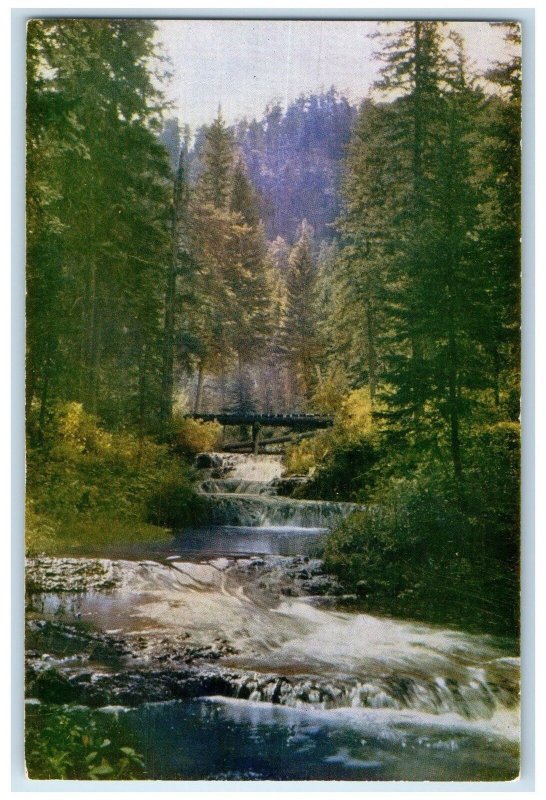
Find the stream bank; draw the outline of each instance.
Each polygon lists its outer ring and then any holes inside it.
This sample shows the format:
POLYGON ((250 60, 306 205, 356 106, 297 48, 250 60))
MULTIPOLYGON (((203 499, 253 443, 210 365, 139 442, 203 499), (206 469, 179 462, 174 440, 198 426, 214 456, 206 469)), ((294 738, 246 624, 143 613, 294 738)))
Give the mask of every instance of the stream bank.
POLYGON ((281 462, 271 457, 238 457, 222 478, 206 474, 203 481, 227 481, 208 496, 237 505, 245 523, 249 496, 257 506, 265 499, 267 512, 280 500, 284 515, 292 503, 293 519, 285 515, 282 525, 264 524, 218 525, 181 534, 144 552, 134 550, 101 559, 67 558, 35 558, 28 565, 27 691, 35 721, 61 705, 67 714, 114 714, 120 737, 126 734, 137 739, 149 778, 341 779, 348 780, 507 780, 518 772, 518 664, 515 643, 438 627, 358 613, 335 579, 325 574, 318 553, 327 533, 324 510, 304 501, 287 501, 266 492, 280 477, 281 462), (151 725, 156 734, 153 742, 147 733, 151 725))

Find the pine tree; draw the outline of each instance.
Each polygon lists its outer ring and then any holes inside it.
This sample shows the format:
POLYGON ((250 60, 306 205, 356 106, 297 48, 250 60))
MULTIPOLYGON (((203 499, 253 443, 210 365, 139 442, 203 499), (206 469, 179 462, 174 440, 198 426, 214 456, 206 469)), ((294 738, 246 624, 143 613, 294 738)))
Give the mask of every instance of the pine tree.
POLYGON ((251 410, 254 406, 250 366, 263 354, 271 329, 271 308, 272 302, 266 264, 267 249, 263 225, 259 221, 256 194, 248 178, 243 160, 239 157, 234 168, 230 207, 233 215, 232 227, 233 247, 230 269, 226 276, 237 299, 235 306, 238 322, 233 326, 232 345, 237 357, 237 388, 235 408, 242 411, 251 410))
POLYGON ((411 22, 389 39, 381 90, 397 95, 390 104, 366 104, 362 109, 349 154, 347 176, 344 187, 346 203, 339 225, 344 241, 337 272, 337 290, 349 310, 349 333, 337 341, 345 352, 345 365, 354 379, 368 383, 373 396, 378 385, 393 431, 398 431, 405 443, 437 454, 449 450, 454 477, 460 487, 463 477, 463 420, 467 421, 470 397, 487 384, 481 360, 485 338, 482 323, 487 307, 487 277, 479 244, 479 207, 483 199, 478 191, 477 168, 473 155, 480 135, 475 131, 480 118, 481 94, 468 85, 461 43, 455 36, 442 37, 439 24, 411 22), (353 356, 360 351, 360 364, 353 356))
POLYGON ((482 352, 476 323, 482 318, 487 302, 482 263, 477 242, 477 224, 480 195, 475 180, 475 169, 472 159, 472 150, 476 145, 476 123, 482 96, 467 83, 462 43, 454 33, 451 37, 455 47, 454 58, 445 93, 445 114, 440 143, 434 210, 435 227, 430 233, 429 251, 435 268, 426 292, 426 304, 422 313, 432 344, 428 357, 432 382, 432 402, 449 428, 448 440, 455 478, 460 486, 463 478, 462 424, 470 395, 474 390, 483 386, 482 352))
POLYGON ((154 24, 137 20, 35 20, 29 27, 29 102, 27 193, 29 200, 28 233, 28 408, 39 406, 39 426, 42 430, 54 398, 80 400, 90 412, 98 412, 109 425, 132 424, 144 429, 156 424, 160 382, 162 287, 168 243, 166 180, 168 173, 168 160, 154 133, 161 109, 161 98, 152 84, 146 63, 153 53, 154 24))
POLYGON ((233 367, 236 371, 235 404, 247 408, 252 404, 250 372, 251 365, 261 354, 271 330, 271 300, 266 261, 267 251, 263 227, 259 221, 256 194, 248 178, 244 162, 235 152, 231 135, 219 117, 207 133, 203 154, 203 162, 192 208, 193 243, 201 273, 202 299, 199 311, 198 336, 204 348, 198 366, 198 388, 202 385, 204 371, 218 375, 222 405, 227 403, 228 376, 233 367))
POLYGON ((521 31, 518 23, 505 23, 505 42, 512 53, 506 61, 497 64, 486 76, 500 90, 500 99, 492 97, 485 110, 487 121, 480 155, 484 162, 491 165, 488 181, 490 216, 482 233, 484 252, 490 276, 490 309, 495 311, 488 315, 489 351, 493 369, 495 401, 498 409, 503 405, 510 419, 519 419, 520 385, 519 377, 520 361, 521 184, 521 31))
POLYGON ((385 358, 397 348, 388 338, 392 330, 386 322, 390 288, 397 289, 402 280, 393 270, 394 250, 391 234, 399 223, 400 209, 406 200, 406 165, 401 151, 392 135, 393 129, 398 129, 400 109, 397 104, 377 105, 367 101, 361 108, 349 150, 343 190, 345 199, 344 210, 337 224, 343 245, 331 271, 335 303, 331 316, 332 340, 335 352, 343 355, 343 367, 356 386, 367 385, 373 402, 380 383, 385 384, 385 358), (345 308, 346 324, 340 315, 339 308, 345 308))
POLYGON ((239 154, 236 160, 233 172, 230 202, 230 207, 231 211, 241 216, 245 224, 253 227, 259 223, 258 200, 254 189, 248 177, 244 162, 239 154))
POLYGON ((431 227, 431 205, 434 194, 435 171, 438 161, 437 136, 444 104, 441 88, 445 67, 445 59, 441 49, 440 22, 413 21, 387 34, 383 55, 385 65, 377 88, 389 94, 403 92, 389 130, 393 148, 398 151, 397 163, 403 168, 397 177, 396 198, 396 236, 390 236, 390 274, 386 300, 397 318, 394 341, 390 356, 389 382, 394 390, 390 399, 391 407, 401 421, 405 419, 414 431, 420 431, 424 405, 431 390, 430 378, 425 357, 427 332, 425 321, 421 316, 424 287, 428 283, 432 266, 426 259, 426 240, 431 227))
POLYGON ((296 404, 309 400, 317 354, 315 292, 316 282, 316 270, 312 250, 312 230, 305 220, 301 227, 299 237, 290 254, 289 269, 286 280, 286 308, 283 329, 283 346, 286 362, 291 373, 293 381, 292 399, 296 404))
POLYGON ((229 205, 232 188, 234 157, 234 146, 233 135, 226 126, 220 108, 217 116, 211 125, 206 129, 204 146, 201 158, 201 171, 198 182, 197 189, 202 201, 210 203, 217 209, 226 209, 229 205))
POLYGON ((189 251, 188 226, 188 214, 189 192, 186 180, 185 168, 186 150, 181 148, 178 155, 178 164, 173 183, 172 217, 171 224, 171 261, 167 276, 165 295, 163 359, 162 372, 162 387, 160 411, 160 422, 163 427, 171 419, 172 413, 174 379, 177 293, 177 278, 184 269, 189 267, 192 262, 192 257, 189 251))

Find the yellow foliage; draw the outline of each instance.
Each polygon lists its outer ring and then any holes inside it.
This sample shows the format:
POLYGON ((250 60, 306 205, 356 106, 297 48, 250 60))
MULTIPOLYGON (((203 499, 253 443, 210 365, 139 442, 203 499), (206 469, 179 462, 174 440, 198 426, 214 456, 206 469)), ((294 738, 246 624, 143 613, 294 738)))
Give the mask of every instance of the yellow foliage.
POLYGON ((504 420, 488 425, 484 426, 484 430, 494 433, 501 433, 513 434, 519 436, 521 433, 521 424, 517 421, 504 420))
POLYGON ((199 452, 210 452, 217 448, 220 442, 222 431, 222 426, 216 422, 207 422, 186 418, 182 418, 175 421, 177 441, 183 450, 189 453, 195 454, 199 452))
POLYGON ((138 463, 141 468, 154 464, 166 451, 164 446, 158 445, 146 438, 140 439, 132 433, 122 431, 111 433, 100 427, 98 419, 93 415, 85 411, 81 403, 70 402, 58 404, 55 413, 55 443, 52 449, 52 456, 56 459, 76 460, 82 456, 92 455, 110 462, 138 463))
POLYGON ((85 411, 81 403, 69 402, 58 406, 56 413, 57 432, 61 440, 58 449, 63 450, 68 456, 86 452, 93 452, 104 453, 112 446, 112 435, 99 427, 96 417, 85 411))
POLYGON ((320 398, 321 406, 316 402, 314 407, 320 408, 324 413, 334 413, 334 426, 303 440, 287 449, 285 463, 287 474, 312 475, 315 470, 337 446, 374 435, 374 427, 371 398, 367 387, 352 390, 343 397, 339 393, 339 387, 332 379, 324 382, 314 398, 320 398))
POLYGON ((53 519, 45 515, 37 513, 34 506, 34 502, 27 495, 25 506, 25 541, 27 553, 31 555, 41 552, 46 552, 51 542, 53 542, 57 535, 57 527, 53 519))
POLYGON ((336 422, 344 433, 352 438, 358 438, 362 436, 371 434, 373 430, 372 405, 369 390, 366 386, 351 391, 342 401, 336 416, 336 422))
POLYGON ((347 378, 344 372, 340 368, 328 373, 320 383, 316 389, 312 399, 312 405, 314 409, 320 413, 327 414, 335 414, 339 409, 341 403, 348 390, 347 378))
POLYGON ((332 447, 333 434, 332 431, 320 431, 314 436, 304 439, 297 444, 292 446, 287 449, 285 460, 285 469, 288 474, 299 475, 309 475, 313 473, 319 463, 323 461, 332 447))

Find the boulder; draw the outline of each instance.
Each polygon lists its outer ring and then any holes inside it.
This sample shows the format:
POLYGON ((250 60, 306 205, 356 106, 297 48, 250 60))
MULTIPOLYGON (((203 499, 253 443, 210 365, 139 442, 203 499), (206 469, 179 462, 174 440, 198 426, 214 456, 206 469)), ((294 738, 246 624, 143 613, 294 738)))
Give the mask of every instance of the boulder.
POLYGON ((194 464, 197 469, 220 469, 223 465, 221 456, 214 453, 197 453, 194 464))

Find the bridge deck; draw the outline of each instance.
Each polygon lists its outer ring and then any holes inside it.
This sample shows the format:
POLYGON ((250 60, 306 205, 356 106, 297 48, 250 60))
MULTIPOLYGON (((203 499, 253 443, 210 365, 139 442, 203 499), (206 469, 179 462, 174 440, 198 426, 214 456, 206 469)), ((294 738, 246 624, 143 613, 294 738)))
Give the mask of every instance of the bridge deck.
POLYGON ((187 417, 204 421, 216 421, 223 425, 247 425, 269 427, 284 427, 296 430, 310 430, 331 427, 334 419, 324 416, 309 414, 275 414, 219 412, 217 413, 191 413, 186 415, 187 417))

